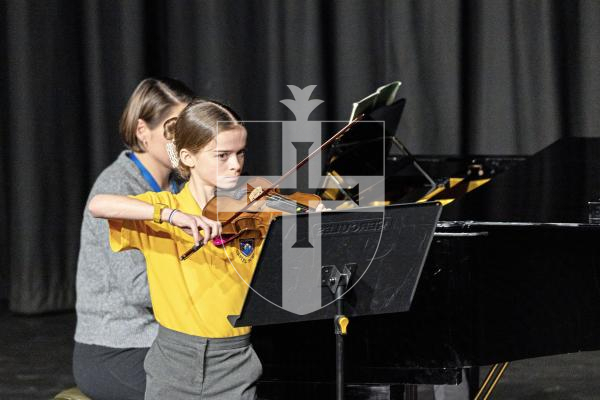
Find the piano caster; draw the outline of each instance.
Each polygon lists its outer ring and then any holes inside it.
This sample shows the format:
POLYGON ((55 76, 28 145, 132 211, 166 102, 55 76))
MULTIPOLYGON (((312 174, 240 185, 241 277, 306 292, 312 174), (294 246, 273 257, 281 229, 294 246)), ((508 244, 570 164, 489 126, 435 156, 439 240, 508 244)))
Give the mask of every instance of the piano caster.
POLYGON ((488 400, 493 391, 500 380, 506 369, 510 363, 506 362, 501 364, 494 364, 488 373, 477 394, 473 400, 488 400), (487 387, 489 382, 491 381, 490 387, 487 387), (496 374, 496 371, 499 366, 500 368, 496 374))

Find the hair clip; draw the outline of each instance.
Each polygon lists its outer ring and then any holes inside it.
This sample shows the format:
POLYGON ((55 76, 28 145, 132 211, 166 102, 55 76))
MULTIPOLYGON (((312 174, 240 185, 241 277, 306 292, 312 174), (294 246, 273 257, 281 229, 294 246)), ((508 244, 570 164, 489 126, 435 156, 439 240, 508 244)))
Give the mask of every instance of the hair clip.
POLYGON ((173 168, 177 168, 179 165, 179 159, 174 141, 170 141, 166 144, 166 148, 169 159, 171 164, 173 168))

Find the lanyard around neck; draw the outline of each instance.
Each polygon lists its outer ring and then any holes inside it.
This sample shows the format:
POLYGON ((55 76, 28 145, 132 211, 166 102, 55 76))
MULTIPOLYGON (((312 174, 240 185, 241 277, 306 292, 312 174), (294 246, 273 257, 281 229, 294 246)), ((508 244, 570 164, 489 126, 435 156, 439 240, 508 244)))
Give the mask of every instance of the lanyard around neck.
MULTIPOLYGON (((133 152, 128 152, 127 155, 135 164, 139 170, 142 176, 145 180, 150 186, 154 192, 158 192, 162 191, 161 187, 158 184, 152 175, 136 156, 133 152)), ((171 188, 173 193, 177 193, 178 189, 176 183, 171 179, 171 188)))

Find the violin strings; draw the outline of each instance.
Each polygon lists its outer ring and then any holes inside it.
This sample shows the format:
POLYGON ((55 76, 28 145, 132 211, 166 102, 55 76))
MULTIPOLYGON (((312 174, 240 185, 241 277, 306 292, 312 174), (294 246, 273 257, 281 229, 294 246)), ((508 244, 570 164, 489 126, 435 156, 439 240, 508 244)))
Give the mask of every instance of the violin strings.
POLYGON ((304 209, 302 210, 307 210, 310 208, 304 205, 293 201, 285 197, 278 194, 274 194, 276 195, 270 195, 271 198, 275 198, 280 201, 291 205, 295 205, 299 208, 304 209))
POLYGON ((274 200, 283 204, 288 204, 286 205, 292 206, 303 209, 304 207, 303 205, 296 203, 278 195, 271 195, 273 196, 268 196, 269 199, 274 200))
POLYGON ((308 207, 302 204, 298 203, 295 202, 285 197, 278 194, 269 194, 267 197, 271 199, 274 199, 281 202, 282 203, 294 206, 304 212, 305 212, 311 209, 308 207))

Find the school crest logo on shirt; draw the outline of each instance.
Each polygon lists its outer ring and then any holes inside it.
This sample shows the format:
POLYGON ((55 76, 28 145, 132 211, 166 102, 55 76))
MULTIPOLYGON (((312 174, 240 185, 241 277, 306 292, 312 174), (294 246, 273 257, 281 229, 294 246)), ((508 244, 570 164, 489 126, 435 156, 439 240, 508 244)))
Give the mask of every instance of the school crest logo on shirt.
POLYGON ((244 257, 249 258, 253 254, 255 247, 254 239, 240 239, 239 242, 239 248, 238 246, 239 251, 244 257))

